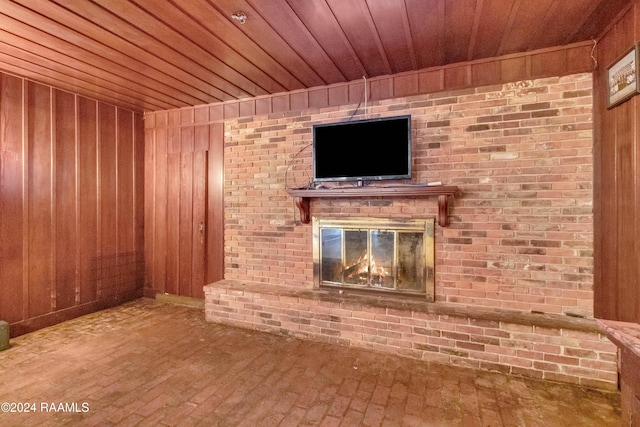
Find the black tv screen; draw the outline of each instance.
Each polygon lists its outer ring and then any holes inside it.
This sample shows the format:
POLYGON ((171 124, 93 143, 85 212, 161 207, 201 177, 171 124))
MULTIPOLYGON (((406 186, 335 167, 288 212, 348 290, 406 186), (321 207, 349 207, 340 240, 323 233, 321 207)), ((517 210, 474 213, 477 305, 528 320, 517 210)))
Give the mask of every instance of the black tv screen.
POLYGON ((332 181, 366 181, 392 179, 411 179, 411 115, 399 116, 336 123, 313 125, 313 182, 332 181))

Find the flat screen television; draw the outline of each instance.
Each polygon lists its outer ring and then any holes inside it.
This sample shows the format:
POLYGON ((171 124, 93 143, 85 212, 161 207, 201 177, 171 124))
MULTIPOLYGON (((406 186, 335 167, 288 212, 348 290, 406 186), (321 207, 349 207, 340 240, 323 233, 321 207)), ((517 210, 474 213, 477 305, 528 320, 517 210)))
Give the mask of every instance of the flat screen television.
POLYGON ((313 125, 313 182, 340 181, 368 181, 410 179, 412 159, 411 150, 411 115, 378 118, 326 124, 313 125))

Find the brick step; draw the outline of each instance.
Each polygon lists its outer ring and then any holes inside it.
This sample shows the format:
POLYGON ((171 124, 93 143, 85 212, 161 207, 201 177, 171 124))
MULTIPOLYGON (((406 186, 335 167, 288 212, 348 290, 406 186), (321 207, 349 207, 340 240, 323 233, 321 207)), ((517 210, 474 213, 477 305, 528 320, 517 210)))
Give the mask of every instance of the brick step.
POLYGON ((383 295, 374 296, 320 289, 300 289, 269 284, 231 280, 224 280, 205 286, 205 314, 208 321, 300 338, 362 348, 424 360, 433 360, 458 365, 547 380, 578 384, 586 387, 615 391, 617 387, 617 348, 604 336, 595 320, 550 314, 518 312, 491 308, 469 308, 453 304, 431 303, 419 300, 383 295))

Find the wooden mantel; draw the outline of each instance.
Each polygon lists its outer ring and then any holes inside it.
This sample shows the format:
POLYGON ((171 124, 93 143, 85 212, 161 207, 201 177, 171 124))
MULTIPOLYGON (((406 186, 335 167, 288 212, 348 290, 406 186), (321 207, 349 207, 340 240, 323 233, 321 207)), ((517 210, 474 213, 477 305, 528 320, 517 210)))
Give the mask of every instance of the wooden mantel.
POLYGON ((394 198, 405 197, 438 197, 438 222, 440 226, 447 227, 449 223, 448 218, 448 196, 453 196, 458 189, 456 186, 436 186, 408 185, 407 186, 389 187, 377 187, 373 186, 365 187, 345 187, 326 189, 295 189, 287 190, 290 196, 294 197, 296 205, 300 212, 300 219, 302 223, 306 224, 310 223, 310 200, 314 198, 357 198, 380 197, 394 198))

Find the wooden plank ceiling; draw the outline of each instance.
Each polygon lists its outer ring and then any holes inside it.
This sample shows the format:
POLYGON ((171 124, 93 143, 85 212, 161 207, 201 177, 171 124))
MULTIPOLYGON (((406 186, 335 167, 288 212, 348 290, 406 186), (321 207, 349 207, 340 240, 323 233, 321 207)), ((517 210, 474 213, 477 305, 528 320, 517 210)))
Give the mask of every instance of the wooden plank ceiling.
POLYGON ((0 0, 0 70, 138 111, 151 111, 240 99, 378 76, 580 42, 597 38, 614 18, 632 0, 122 0, 0 0), (232 17, 237 11, 246 15, 245 23, 232 17))

